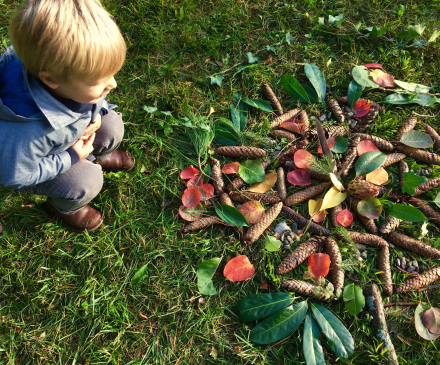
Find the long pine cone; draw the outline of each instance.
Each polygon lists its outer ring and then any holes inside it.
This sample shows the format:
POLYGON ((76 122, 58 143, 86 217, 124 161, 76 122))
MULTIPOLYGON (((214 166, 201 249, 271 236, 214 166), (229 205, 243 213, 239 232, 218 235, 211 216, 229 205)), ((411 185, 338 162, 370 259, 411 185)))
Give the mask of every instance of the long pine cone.
POLYGON ((304 127, 303 132, 304 133, 308 131, 310 126, 309 118, 307 113, 305 110, 301 110, 298 116, 298 119, 302 121, 304 123, 304 127))
POLYGON ((384 246, 386 247, 382 247, 379 256, 379 270, 383 272, 379 276, 380 281, 381 279, 382 284, 383 294, 386 296, 391 296, 393 291, 392 278, 390 262, 390 255, 388 246, 384 246))
POLYGON ((404 124, 400 126, 396 135, 395 139, 398 141, 400 141, 400 139, 402 136, 404 134, 412 130, 413 130, 417 123, 417 118, 413 117, 411 117, 407 119, 404 124))
POLYGON ((333 285, 335 290, 344 288, 344 280, 345 274, 344 270, 340 269, 338 266, 342 261, 342 256, 340 252, 339 247, 337 243, 333 238, 327 237, 325 243, 327 253, 330 257, 331 277, 331 281, 333 285))
POLYGON ((339 225, 338 220, 337 222, 337 217, 338 213, 342 211, 342 205, 340 204, 331 209, 330 214, 330 219, 334 227, 338 227, 339 225))
POLYGON ((318 224, 311 222, 307 219, 292 209, 284 205, 282 209, 282 213, 284 214, 290 219, 296 223, 297 223, 300 228, 308 227, 308 231, 313 234, 320 236, 328 236, 330 235, 330 231, 324 227, 318 224))
POLYGON ((291 167, 290 166, 286 166, 288 162, 294 165, 293 162, 293 157, 296 151, 303 149, 308 145, 308 141, 304 140, 302 140, 295 145, 291 147, 279 157, 278 164, 280 166, 287 168, 291 167))
POLYGON ((284 204, 287 206, 291 206, 302 202, 314 197, 319 194, 323 192, 328 188, 330 187, 331 183, 327 182, 325 182, 302 190, 295 193, 289 196, 285 199, 284 204))
POLYGON ((298 139, 297 138, 293 133, 287 131, 281 130, 272 130, 270 134, 271 134, 272 137, 276 139, 280 139, 284 138, 289 141, 292 142, 298 139))
POLYGON ((227 193, 223 193, 220 197, 220 203, 223 205, 228 205, 234 207, 234 205, 232 201, 227 193))
POLYGON ((239 177, 235 177, 226 187, 227 192, 231 192, 239 189, 247 183, 241 178, 239 177))
POLYGON ((222 147, 218 147, 215 151, 218 155, 232 157, 236 157, 252 159, 257 159, 266 156, 266 151, 262 149, 253 147, 239 146, 223 146, 222 147))
POLYGON ((272 223, 277 217, 281 211, 284 203, 280 202, 275 204, 267 211, 265 213, 262 219, 257 223, 251 226, 247 231, 243 239, 245 244, 251 244, 255 242, 261 235, 272 223))
POLYGON ((349 195, 355 198, 362 199, 366 199, 375 197, 379 194, 380 190, 381 189, 377 186, 371 183, 364 180, 352 180, 348 185, 347 191, 349 195))
POLYGON ((355 242, 367 245, 373 247, 378 248, 387 247, 389 246, 387 241, 380 237, 379 236, 367 233, 363 234, 358 232, 350 231, 348 231, 349 234, 352 240, 355 242))
POLYGON ((415 187, 415 192, 414 196, 418 196, 427 192, 439 186, 440 184, 440 178, 434 178, 436 179, 431 179, 423 183, 416 188, 415 187))
POLYGON ((389 235, 389 242, 404 249, 426 257, 433 258, 440 258, 440 250, 434 248, 420 241, 399 233, 391 232, 389 235))
POLYGON ((264 203, 272 204, 276 203, 281 202, 281 198, 278 196, 263 193, 259 193, 246 191, 230 191, 229 195, 232 201, 243 203, 244 203, 251 200, 258 200, 264 203))
POLYGON ((317 287, 310 283, 304 281, 292 279, 286 279, 282 281, 281 286, 288 291, 297 293, 306 296, 313 297, 313 298, 324 302, 328 302, 332 300, 332 297, 327 299, 323 294, 316 296, 313 290, 317 287))
POLYGON ((428 285, 436 280, 440 278, 440 267, 435 267, 416 277, 406 280, 402 286, 398 286, 394 289, 396 293, 400 293, 408 291, 417 289, 424 286, 428 285))
POLYGON ((362 224, 365 228, 367 232, 371 234, 376 235, 378 234, 378 229, 374 220, 366 217, 362 215, 358 212, 357 206, 360 201, 359 199, 348 197, 347 201, 352 209, 356 214, 358 218, 361 222, 362 224))
POLYGON ((439 213, 434 209, 426 202, 418 199, 414 197, 410 197, 412 198, 409 198, 409 203, 418 208, 426 217, 430 218, 430 223, 431 223, 440 228, 440 213, 439 213))
MULTIPOLYGON (((327 138, 334 136, 333 137, 343 136, 347 134, 348 132, 348 128, 344 125, 331 125, 323 128, 327 138)), ((316 128, 312 130, 311 130, 307 133, 306 134, 307 138, 316 139, 318 138, 318 136, 316 128)))
POLYGON ((230 225, 225 223, 224 221, 219 218, 215 216, 212 216, 208 217, 202 218, 196 221, 192 222, 184 227, 182 230, 183 233, 188 233, 188 232, 200 230, 207 227, 212 225, 219 224, 230 226, 230 225))
MULTIPOLYGON (((401 160, 399 163, 399 172, 400 184, 401 188, 403 187, 404 183, 404 174, 405 172, 409 172, 409 168, 407 163, 405 161, 401 160)), ((439 185, 440 183, 440 178, 439 180, 439 185)), ((416 191, 417 193, 417 189, 416 187, 416 191)))
POLYGON ((426 133, 430 135, 434 141, 434 146, 433 144, 434 149, 439 150, 440 150, 440 136, 435 129, 430 126, 427 124, 423 123, 424 128, 426 133))
POLYGON ((387 234, 392 232, 395 231, 402 221, 402 220, 390 215, 388 215, 385 222, 384 222, 379 231, 383 234, 387 234))
POLYGON ((369 100, 370 105, 370 109, 368 113, 364 116, 360 118, 359 118, 358 122, 354 128, 353 128, 352 132, 357 133, 363 132, 374 120, 382 108, 380 105, 373 101, 369 100))
POLYGON ((217 195, 221 195, 224 193, 225 185, 220 165, 220 162, 216 159, 213 158, 212 161, 211 170, 211 174, 210 174, 213 184, 216 196, 217 195))
POLYGON ((362 140, 368 140, 374 143, 376 147, 377 147, 382 151, 387 152, 391 152, 395 149, 392 143, 385 140, 379 137, 367 134, 361 133, 355 133, 351 135, 352 139, 359 137, 361 141, 362 140))
POLYGON ((335 99, 329 98, 327 99, 327 103, 335 118, 338 122, 343 123, 345 120, 342 110, 339 104, 335 99))
POLYGON ((352 148, 348 149, 346 152, 342 161, 342 166, 340 169, 340 174, 341 178, 346 178, 349 173, 349 171, 352 167, 357 157, 357 145, 360 141, 359 137, 357 137, 353 139, 352 144, 352 148))
POLYGON ((386 159, 382 166, 383 168, 391 165, 402 160, 406 157, 406 155, 402 153, 393 153, 386 155, 386 159))
POLYGON ((265 99, 269 101, 275 114, 279 115, 280 117, 283 113, 283 109, 280 102, 271 88, 268 84, 263 84, 262 89, 262 93, 265 98, 265 99))
POLYGON ((285 179, 285 175, 283 167, 279 167, 277 171, 277 191, 281 199, 281 201, 284 201, 286 199, 287 195, 285 179))
POLYGON ((401 144, 400 144, 395 148, 399 151, 407 155, 407 157, 413 158, 417 161, 422 162, 428 164, 428 163, 438 165, 440 165, 440 155, 419 149, 408 146, 401 144))
POLYGON ((290 119, 294 118, 300 113, 301 109, 297 108, 294 109, 289 111, 274 119, 271 123, 271 127, 272 129, 277 127, 284 122, 290 119))

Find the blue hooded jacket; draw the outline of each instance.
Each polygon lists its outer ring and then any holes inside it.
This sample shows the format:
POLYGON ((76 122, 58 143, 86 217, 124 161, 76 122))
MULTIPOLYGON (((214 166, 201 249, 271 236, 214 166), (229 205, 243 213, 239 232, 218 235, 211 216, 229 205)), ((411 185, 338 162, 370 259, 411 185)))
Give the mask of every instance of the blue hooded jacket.
POLYGON ((25 69, 11 46, 0 56, 0 184, 5 186, 24 191, 27 186, 32 186, 54 178, 59 174, 66 172, 71 166, 71 158, 68 149, 80 138, 91 121, 95 120, 98 113, 102 108, 108 111, 117 106, 109 104, 102 98, 91 111, 82 114, 74 112, 50 95, 38 80, 25 69))

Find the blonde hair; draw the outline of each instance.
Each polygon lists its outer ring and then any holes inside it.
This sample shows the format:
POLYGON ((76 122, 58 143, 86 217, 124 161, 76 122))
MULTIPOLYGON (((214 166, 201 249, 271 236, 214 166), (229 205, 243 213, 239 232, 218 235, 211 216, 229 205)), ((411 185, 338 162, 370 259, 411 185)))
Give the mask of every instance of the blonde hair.
POLYGON ((11 42, 17 54, 25 67, 37 78, 40 71, 47 71, 59 82, 68 82, 73 79, 102 78, 116 74, 123 65, 126 54, 126 44, 116 24, 109 13, 102 6, 99 0, 27 0, 21 8, 16 12, 11 20, 9 30, 11 42))

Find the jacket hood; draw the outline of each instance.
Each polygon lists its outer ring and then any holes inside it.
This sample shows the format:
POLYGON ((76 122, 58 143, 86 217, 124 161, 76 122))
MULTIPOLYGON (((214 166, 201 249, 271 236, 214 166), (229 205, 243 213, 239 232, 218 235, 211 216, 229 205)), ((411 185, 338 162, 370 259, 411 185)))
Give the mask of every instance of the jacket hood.
POLYGON ((17 59, 18 57, 15 52, 13 48, 13 46, 9 46, 3 53, 0 57, 0 77, 6 67, 13 61, 17 59))

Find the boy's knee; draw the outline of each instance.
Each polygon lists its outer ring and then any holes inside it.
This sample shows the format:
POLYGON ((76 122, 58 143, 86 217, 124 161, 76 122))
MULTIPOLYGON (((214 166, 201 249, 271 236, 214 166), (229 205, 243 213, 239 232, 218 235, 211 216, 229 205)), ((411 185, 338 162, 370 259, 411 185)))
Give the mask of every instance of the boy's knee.
POLYGON ((99 194, 102 189, 103 185, 103 175, 101 166, 94 164, 90 163, 88 167, 87 171, 81 178, 81 185, 77 188, 74 200, 87 200, 89 201, 99 194))
POLYGON ((122 141, 124 134, 124 126, 122 118, 122 114, 114 111, 110 110, 107 115, 104 116, 103 119, 105 125, 104 126, 107 135, 112 137, 112 138, 116 143, 120 143, 122 141))

